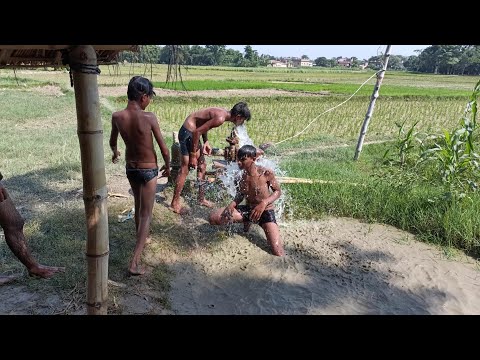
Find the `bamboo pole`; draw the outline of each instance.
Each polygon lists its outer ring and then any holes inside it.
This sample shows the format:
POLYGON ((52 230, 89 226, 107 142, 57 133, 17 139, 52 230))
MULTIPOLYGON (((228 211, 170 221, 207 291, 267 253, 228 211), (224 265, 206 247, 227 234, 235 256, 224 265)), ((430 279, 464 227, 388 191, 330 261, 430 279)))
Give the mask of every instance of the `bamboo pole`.
POLYGON ((356 149, 354 157, 354 160, 358 160, 358 158, 362 149, 364 140, 368 127, 370 120, 372 116, 375 105, 376 100, 379 95, 379 90, 384 77, 385 71, 386 71, 390 54, 391 45, 387 45, 386 51, 384 57, 384 62, 382 70, 377 76, 377 80, 371 99, 361 130, 356 149))
POLYGON ((100 113, 100 108, 97 79, 97 74, 91 69, 96 69, 97 63, 96 53, 93 47, 89 45, 83 45, 73 48, 69 55, 69 64, 72 72, 75 94, 77 117, 77 130, 80 146, 83 183, 83 195, 87 226, 87 240, 86 253, 88 270, 87 283, 87 315, 107 315, 108 279, 109 238, 108 227, 107 200, 108 194, 106 183, 103 142, 103 131, 100 113))

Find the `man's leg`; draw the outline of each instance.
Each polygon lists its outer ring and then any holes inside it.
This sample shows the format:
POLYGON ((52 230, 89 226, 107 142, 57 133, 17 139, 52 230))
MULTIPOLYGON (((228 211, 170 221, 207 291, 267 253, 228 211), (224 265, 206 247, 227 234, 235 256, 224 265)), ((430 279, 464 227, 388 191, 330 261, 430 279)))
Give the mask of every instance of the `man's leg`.
POLYGON ((130 274, 135 275, 141 275, 145 273, 145 269, 140 266, 141 256, 147 240, 149 233, 155 196, 157 180, 157 177, 155 177, 145 184, 141 183, 131 182, 132 190, 138 199, 139 206, 138 210, 135 214, 135 217, 138 222, 136 237, 136 244, 132 260, 129 269, 130 274))

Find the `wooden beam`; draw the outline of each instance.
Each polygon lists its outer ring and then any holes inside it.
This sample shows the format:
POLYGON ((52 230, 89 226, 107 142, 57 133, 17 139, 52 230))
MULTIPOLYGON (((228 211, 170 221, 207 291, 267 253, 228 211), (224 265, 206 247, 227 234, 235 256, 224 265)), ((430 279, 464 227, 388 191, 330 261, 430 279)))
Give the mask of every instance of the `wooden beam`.
MULTIPOLYGON (((72 47, 72 45, 0 45, 0 50, 49 50, 59 50, 66 49, 72 47)), ((93 45, 93 48, 98 51, 99 50, 122 51, 138 51, 138 45, 93 45)))

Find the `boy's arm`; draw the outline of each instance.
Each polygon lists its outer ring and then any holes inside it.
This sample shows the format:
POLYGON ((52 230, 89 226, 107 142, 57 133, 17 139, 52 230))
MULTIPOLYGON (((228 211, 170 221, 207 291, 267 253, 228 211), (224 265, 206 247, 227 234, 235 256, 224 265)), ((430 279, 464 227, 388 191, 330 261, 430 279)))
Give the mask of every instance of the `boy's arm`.
MULTIPOLYGON (((197 162, 196 153, 198 149, 198 144, 201 134, 207 134, 208 130, 220 126, 225 121, 225 117, 221 115, 214 115, 214 117, 206 122, 204 124, 193 131, 192 140, 192 151, 189 155, 189 168, 194 170, 197 166, 197 162)), ((211 147, 210 150, 206 149, 204 150, 211 151, 211 147)))
POLYGON ((162 176, 170 176, 170 153, 168 148, 164 140, 158 123, 158 119, 156 118, 155 114, 151 113, 152 127, 152 131, 156 141, 159 146, 163 158, 165 163, 160 170, 164 169, 162 176))
POLYGON ((279 184, 275 177, 274 173, 270 170, 266 170, 265 175, 267 178, 267 184, 273 191, 269 196, 264 199, 258 204, 254 208, 251 213, 250 218, 253 221, 258 221, 265 209, 281 196, 281 189, 279 184))
POLYGON ((267 179, 267 183, 272 190, 272 193, 266 198, 261 201, 267 204, 265 205, 267 206, 277 200, 281 195, 281 188, 279 183, 277 180, 273 171, 268 170, 266 173, 267 179))
POLYGON ((110 141, 109 140, 110 147, 113 153, 112 157, 112 161, 113 163, 117 163, 121 154, 118 150, 117 145, 118 133, 119 135, 118 129, 116 125, 114 115, 112 115, 110 141))
POLYGON ((197 147, 200 137, 200 135, 202 135, 204 142, 208 142, 207 133, 210 129, 215 128, 223 124, 226 118, 222 115, 214 115, 214 117, 206 122, 195 130, 193 131, 192 140, 193 151, 192 152, 196 153, 197 149, 197 147))
POLYGON ((204 133, 203 135, 202 133, 203 145, 203 153, 209 155, 211 154, 212 150, 212 149, 208 141, 208 133, 204 133))

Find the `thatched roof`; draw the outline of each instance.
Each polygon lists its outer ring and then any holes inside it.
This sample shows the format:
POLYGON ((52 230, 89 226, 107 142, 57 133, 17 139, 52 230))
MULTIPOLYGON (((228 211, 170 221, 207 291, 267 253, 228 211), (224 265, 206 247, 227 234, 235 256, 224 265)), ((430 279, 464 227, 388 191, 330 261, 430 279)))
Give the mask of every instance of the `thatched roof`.
MULTIPOLYGON (((0 68, 9 67, 29 67, 62 66, 62 58, 65 54, 74 45, 0 45, 0 68)), ((115 63, 118 54, 123 51, 139 51, 138 45, 92 45, 97 54, 97 64, 102 65, 115 63)))

